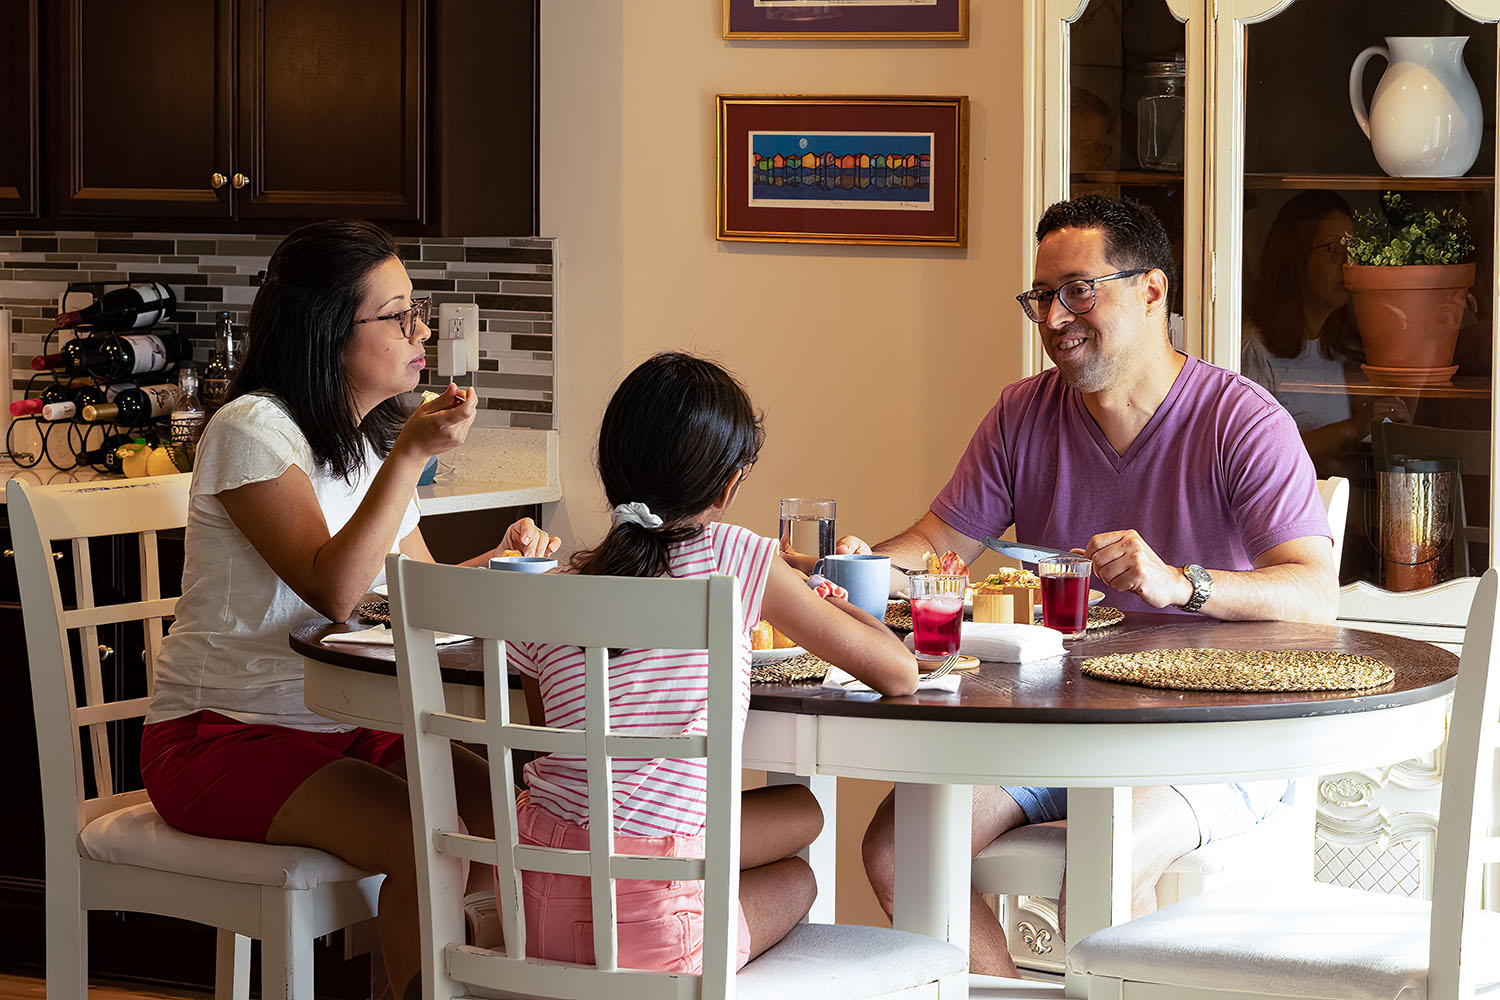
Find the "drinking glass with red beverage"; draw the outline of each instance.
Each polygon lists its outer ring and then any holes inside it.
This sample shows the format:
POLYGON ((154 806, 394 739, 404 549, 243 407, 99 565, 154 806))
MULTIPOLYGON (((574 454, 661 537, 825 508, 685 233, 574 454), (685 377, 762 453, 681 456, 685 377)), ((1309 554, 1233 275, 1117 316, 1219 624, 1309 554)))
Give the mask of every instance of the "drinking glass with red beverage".
POLYGON ((1060 556, 1038 563, 1037 573, 1041 581, 1043 618, 1044 625, 1062 632, 1065 638, 1078 638, 1086 632, 1089 588, 1092 566, 1091 560, 1083 556, 1060 556))
POLYGON ((918 574, 908 578, 915 651, 919 658, 944 658, 959 650, 961 626, 968 580, 965 575, 929 574, 918 574))

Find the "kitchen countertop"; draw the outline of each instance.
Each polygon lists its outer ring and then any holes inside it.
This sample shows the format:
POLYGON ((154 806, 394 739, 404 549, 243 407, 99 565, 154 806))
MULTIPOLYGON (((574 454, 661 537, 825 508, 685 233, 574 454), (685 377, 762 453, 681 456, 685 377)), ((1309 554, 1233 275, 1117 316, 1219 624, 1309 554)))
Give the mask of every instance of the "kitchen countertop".
MULTIPOLYGON (((558 432, 518 429, 476 428, 466 443, 453 456, 453 466, 439 466, 443 477, 432 485, 417 487, 418 506, 423 515, 431 515, 560 501, 562 494, 558 473, 558 432)), ((55 469, 45 460, 33 468, 21 468, 0 452, 0 482, 18 478, 41 485, 124 478, 98 472, 88 467, 66 472, 55 469)), ((0 489, 0 505, 4 504, 4 492, 0 489)))

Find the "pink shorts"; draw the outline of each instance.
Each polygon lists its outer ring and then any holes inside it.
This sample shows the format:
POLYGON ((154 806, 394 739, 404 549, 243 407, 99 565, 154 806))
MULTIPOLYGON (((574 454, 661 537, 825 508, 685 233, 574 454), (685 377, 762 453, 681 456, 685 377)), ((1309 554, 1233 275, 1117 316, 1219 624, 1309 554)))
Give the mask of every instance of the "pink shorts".
MULTIPOLYGON (((627 968, 701 974, 704 912, 704 884, 701 880, 673 881, 619 880, 616 884, 618 966, 627 968)), ((534 872, 522 872, 528 955, 533 958, 591 965, 595 960, 589 878, 534 872)), ((523 793, 517 800, 518 835, 521 843, 578 850, 588 850, 588 831, 537 806, 523 793)), ((670 836, 647 838, 615 836, 615 853, 663 857, 704 857, 704 836, 670 836)), ((738 913, 737 970, 745 965, 750 955, 750 933, 742 907, 738 913)))
POLYGON ((150 799, 162 818, 173 827, 195 835, 264 843, 271 822, 294 791, 316 771, 337 760, 353 757, 383 767, 405 756, 401 735, 367 729, 330 733, 309 731, 280 726, 243 723, 215 712, 203 711, 144 727, 141 745, 141 771, 150 799))

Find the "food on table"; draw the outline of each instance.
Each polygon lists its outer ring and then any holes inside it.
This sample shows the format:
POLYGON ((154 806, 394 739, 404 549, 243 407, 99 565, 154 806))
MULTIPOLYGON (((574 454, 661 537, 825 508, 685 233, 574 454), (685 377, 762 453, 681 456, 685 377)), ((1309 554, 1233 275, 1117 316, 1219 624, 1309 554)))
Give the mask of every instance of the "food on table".
POLYGON ((927 573, 968 576, 968 566, 956 553, 950 550, 939 556, 929 551, 924 554, 927 573))
POLYGON ((1041 603, 1041 581, 1034 573, 1021 569, 1002 568, 969 588, 973 598, 973 617, 976 622, 1022 623, 1029 624, 1033 619, 1035 606, 1041 603))
POLYGON ((795 642, 776 629, 766 619, 761 619, 751 631, 752 644, 751 649, 757 651, 762 650, 792 648, 796 646, 795 642))
POLYGON ((506 549, 500 554, 502 558, 511 557, 520 557, 524 554, 520 550, 512 549, 506 549))

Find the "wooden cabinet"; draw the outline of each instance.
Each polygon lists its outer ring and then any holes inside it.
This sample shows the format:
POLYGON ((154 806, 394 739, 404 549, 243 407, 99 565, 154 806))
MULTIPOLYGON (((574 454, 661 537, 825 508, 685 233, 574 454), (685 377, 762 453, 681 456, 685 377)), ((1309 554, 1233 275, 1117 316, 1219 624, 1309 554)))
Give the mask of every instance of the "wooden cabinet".
POLYGON ((0 0, 0 210, 0 214, 28 218, 30 228, 279 233, 307 220, 350 216, 373 219, 400 236, 533 235, 537 218, 538 0, 138 0, 127 5, 108 0, 0 0))
POLYGON ((0 216, 32 216, 37 212, 38 110, 38 41, 36 0, 0 0, 0 216))
POLYGON ((372 219, 424 221, 426 156, 425 54, 427 41, 425 0, 383 0, 378 5, 351 0, 159 0, 123 5, 106 0, 68 0, 57 9, 55 51, 61 127, 51 142, 53 204, 59 217, 87 216, 246 219, 358 215, 372 219))

